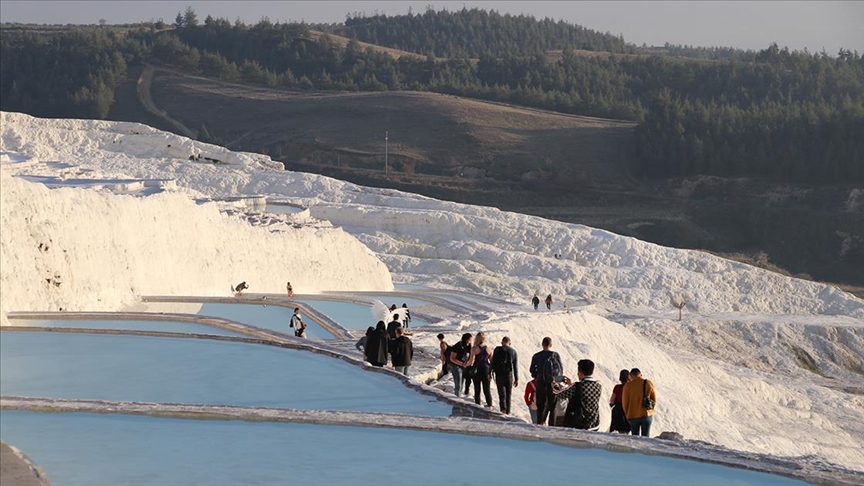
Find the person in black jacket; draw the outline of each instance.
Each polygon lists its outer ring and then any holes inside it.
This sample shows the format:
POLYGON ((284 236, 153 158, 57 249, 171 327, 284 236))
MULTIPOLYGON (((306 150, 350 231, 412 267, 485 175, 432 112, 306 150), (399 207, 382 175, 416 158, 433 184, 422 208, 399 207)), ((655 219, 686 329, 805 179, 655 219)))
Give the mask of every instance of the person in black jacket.
POLYGON ((502 339, 501 346, 495 348, 491 361, 492 370, 495 377, 496 387, 498 392, 500 411, 505 414, 510 414, 512 390, 514 387, 518 387, 518 359, 516 351, 510 345, 510 338, 506 336, 502 339))
POLYGON ((365 348, 366 357, 368 362, 374 366, 381 367, 387 364, 388 356, 390 348, 390 340, 386 330, 385 322, 379 321, 374 332, 368 337, 365 348))
POLYGON ((396 329, 402 327, 400 320, 400 315, 397 313, 393 315, 393 320, 387 324, 386 330, 391 340, 395 340, 397 336, 396 335, 396 329))
POLYGON ((461 393, 463 379, 463 372, 466 368, 469 360, 473 337, 471 333, 464 333, 460 341, 449 348, 446 352, 447 357, 450 362, 450 371, 452 375, 454 384, 454 392, 457 397, 460 397, 461 393))
POLYGON ((536 379, 536 402, 538 409, 538 419, 537 424, 542 425, 548 417, 552 418, 555 404, 555 398, 552 384, 563 380, 564 369, 559 354, 551 350, 552 340, 549 336, 543 338, 542 343, 543 350, 533 354, 529 370, 532 377, 536 379))
POLYGON ((413 346, 411 340, 405 335, 402 326, 395 329, 396 337, 391 348, 392 364, 396 371, 408 377, 408 373, 413 357, 413 346))

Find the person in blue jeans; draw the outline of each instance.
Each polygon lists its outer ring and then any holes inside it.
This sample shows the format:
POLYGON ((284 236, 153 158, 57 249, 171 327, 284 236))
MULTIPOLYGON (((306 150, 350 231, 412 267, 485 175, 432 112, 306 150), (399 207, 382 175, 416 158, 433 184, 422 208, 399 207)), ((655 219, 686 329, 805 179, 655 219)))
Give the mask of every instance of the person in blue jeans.
POLYGON ((469 362, 473 336, 469 333, 465 333, 459 342, 450 347, 447 354, 450 361, 450 366, 454 384, 454 392, 457 397, 461 396, 463 373, 469 362))
POLYGON ((635 436, 639 435, 643 436, 650 437, 650 430, 653 419, 654 408, 657 398, 655 389, 653 383, 649 380, 642 378, 641 371, 637 368, 633 368, 630 372, 630 381, 624 384, 622 392, 622 404, 625 414, 631 427, 631 433, 635 436))

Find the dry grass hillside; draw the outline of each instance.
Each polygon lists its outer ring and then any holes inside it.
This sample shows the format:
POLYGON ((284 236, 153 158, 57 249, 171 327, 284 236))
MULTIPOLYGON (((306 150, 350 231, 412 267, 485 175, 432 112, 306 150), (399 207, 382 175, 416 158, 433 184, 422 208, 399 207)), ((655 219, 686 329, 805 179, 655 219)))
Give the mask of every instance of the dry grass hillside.
POLYGON ((628 161, 627 147, 634 123, 569 115, 424 92, 302 92, 242 85, 162 70, 157 72, 152 82, 151 95, 154 103, 191 129, 198 130, 203 125, 228 148, 268 153, 290 165, 335 166, 347 169, 384 170, 385 132, 389 132, 389 162, 391 171, 411 175, 461 176, 472 180, 486 176, 501 181, 553 180, 560 184, 606 177, 622 170, 628 161))
MULTIPOLYGON (((389 55, 396 59, 403 57, 422 59, 426 59, 426 56, 411 52, 367 43, 361 41, 357 41, 358 45, 363 49, 371 48, 376 51, 389 55)), ((348 45, 351 39, 331 33, 327 33, 314 30, 310 30, 310 36, 313 40, 317 40, 323 37, 328 37, 330 41, 343 48, 348 45)))

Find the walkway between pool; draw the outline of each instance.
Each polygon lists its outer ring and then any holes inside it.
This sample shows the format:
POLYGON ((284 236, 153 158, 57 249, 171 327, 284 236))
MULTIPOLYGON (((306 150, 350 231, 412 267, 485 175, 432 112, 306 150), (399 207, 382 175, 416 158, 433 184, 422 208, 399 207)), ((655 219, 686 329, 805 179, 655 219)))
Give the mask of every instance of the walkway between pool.
POLYGON ((4 486, 47 486, 49 483, 42 472, 30 461, 21 453, 17 453, 7 444, 0 442, 0 483, 4 486))
POLYGON ((169 302, 196 303, 216 303, 246 305, 265 305, 278 306, 292 309, 296 307, 301 308, 302 313, 335 337, 344 340, 351 339, 352 335, 348 330, 322 313, 301 302, 296 302, 285 297, 269 297, 265 294, 250 294, 236 297, 213 297, 191 296, 142 296, 142 302, 148 303, 169 302))

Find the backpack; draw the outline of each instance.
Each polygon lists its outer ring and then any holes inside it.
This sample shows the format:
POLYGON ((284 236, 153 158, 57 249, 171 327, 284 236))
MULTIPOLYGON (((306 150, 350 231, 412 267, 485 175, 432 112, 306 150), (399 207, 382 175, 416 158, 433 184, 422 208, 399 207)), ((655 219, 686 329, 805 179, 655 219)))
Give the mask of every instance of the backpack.
POLYGON ((513 370, 513 365, 511 355, 506 348, 502 346, 499 352, 503 354, 503 358, 496 361, 496 365, 495 373, 505 375, 513 370))
POLYGON ((554 381, 555 377, 559 376, 561 371, 560 363, 557 354, 554 353, 549 355, 540 368, 537 378, 538 382, 550 383, 554 381))

